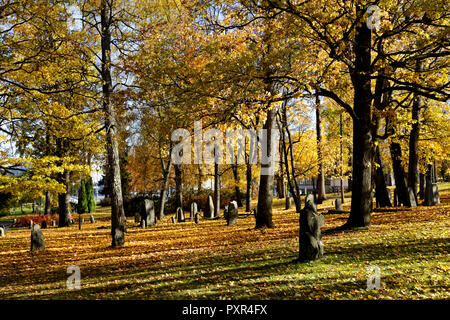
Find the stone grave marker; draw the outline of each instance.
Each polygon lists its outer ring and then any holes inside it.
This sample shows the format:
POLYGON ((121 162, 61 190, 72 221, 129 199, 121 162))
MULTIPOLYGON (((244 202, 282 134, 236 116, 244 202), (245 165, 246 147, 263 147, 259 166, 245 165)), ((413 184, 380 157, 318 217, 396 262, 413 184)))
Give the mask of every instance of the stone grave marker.
POLYGON ((236 201, 232 201, 228 206, 227 225, 230 226, 236 224, 238 216, 238 206, 236 201))
POLYGON ((177 210, 176 214, 177 220, 177 222, 185 222, 185 217, 183 209, 180 207, 178 207, 177 210))
POLYGON ((190 208, 190 218, 193 219, 197 213, 198 211, 198 207, 196 202, 192 202, 190 208))
POLYGON ((211 195, 209 195, 208 198, 206 209, 204 213, 204 217, 207 218, 213 218, 214 216, 214 204, 213 199, 211 195))
POLYGON ((324 219, 323 215, 318 215, 316 206, 314 202, 314 196, 309 194, 306 198, 305 208, 301 209, 299 223, 300 223, 299 240, 299 261, 303 262, 308 261, 316 260, 323 256, 323 245, 320 227, 324 225, 324 219))
POLYGON ((343 211, 342 202, 340 198, 339 198, 335 200, 335 210, 339 211, 343 211))
POLYGON ((31 251, 44 250, 45 248, 45 244, 44 237, 41 230, 40 226, 38 224, 34 224, 31 231, 31 251))

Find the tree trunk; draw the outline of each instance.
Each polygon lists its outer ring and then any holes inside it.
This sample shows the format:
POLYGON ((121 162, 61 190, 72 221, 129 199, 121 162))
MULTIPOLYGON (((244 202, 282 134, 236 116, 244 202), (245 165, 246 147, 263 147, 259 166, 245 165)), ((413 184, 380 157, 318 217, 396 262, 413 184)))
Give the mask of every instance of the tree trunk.
MULTIPOLYGON (((356 116, 353 122, 353 160, 351 212, 345 227, 360 227, 370 225, 370 210, 372 199, 371 177, 372 169, 372 155, 371 116, 371 106, 372 98, 370 74, 371 68, 371 31, 365 24, 362 20, 355 29, 355 40, 354 44, 355 62, 355 67, 351 75, 354 88, 354 112, 356 116)), ((366 9, 361 5, 357 5, 356 16, 362 16, 366 9)))
MULTIPOLYGON (((412 110, 412 121, 413 119, 412 128, 410 133, 409 148, 409 153, 408 176, 408 186, 412 189, 417 203, 418 166, 418 143, 420 132, 420 110, 422 102, 421 96, 416 94, 413 101, 412 110)), ((419 72, 422 70, 422 62, 418 59, 416 66, 416 71, 419 72)))
POLYGON ((283 105, 281 112, 281 117, 280 134, 284 159, 286 173, 287 179, 287 185, 289 189, 287 196, 288 198, 290 192, 292 195, 296 208, 296 212, 299 213, 301 209, 300 192, 299 188, 298 183, 295 176, 295 164, 293 160, 293 146, 292 139, 289 128, 287 124, 287 118, 286 105, 283 105), (288 147, 291 161, 289 162, 288 150, 286 148, 286 134, 288 141, 288 147))
MULTIPOLYGON (((284 179, 284 170, 283 153, 283 149, 282 151, 283 146, 280 140, 279 147, 279 159, 280 169, 276 177, 277 183, 277 188, 278 198, 281 199, 286 197, 286 187, 284 179)), ((281 133, 282 128, 279 128, 281 133)))
POLYGON ((232 169, 235 182, 235 195, 238 206, 239 207, 243 207, 241 196, 240 188, 239 185, 240 181, 238 169, 238 165, 236 164, 232 164, 232 169))
POLYGON ((378 165, 375 174, 375 190, 377 203, 379 204, 379 207, 392 207, 392 205, 389 194, 384 177, 383 166, 381 159, 380 149, 377 145, 375 153, 375 161, 378 165))
POLYGON ((175 174, 175 201, 177 209, 179 207, 183 208, 183 195, 182 178, 182 174, 181 165, 179 164, 174 164, 175 174))
POLYGON ((203 174, 202 165, 200 165, 202 164, 198 165, 198 187, 197 185, 198 191, 197 189, 198 194, 200 194, 202 190, 203 174))
POLYGON ((390 146, 390 151, 392 159, 394 175, 395 185, 397 192, 399 202, 406 206, 410 207, 411 205, 408 192, 408 188, 406 182, 406 176, 403 165, 401 147, 399 143, 392 142, 390 146))
POLYGON ((219 164, 215 162, 214 167, 214 213, 214 217, 218 217, 220 214, 220 171, 219 164))
POLYGON ((165 205, 168 187, 168 185, 172 163, 171 158, 169 158, 167 166, 167 168, 163 169, 163 181, 161 190, 160 195, 160 204, 157 217, 160 221, 161 220, 165 218, 164 209, 165 211, 165 205))
MULTIPOLYGON (((273 196, 274 168, 273 161, 271 161, 267 164, 261 164, 261 169, 258 199, 256 218, 256 228, 270 227, 269 228, 275 227, 272 220, 272 204, 273 196)), ((272 140, 273 138, 275 110, 271 109, 267 111, 267 118, 263 128, 267 133, 267 137, 266 141, 262 141, 262 143, 267 143, 267 157, 270 158, 273 156, 274 150, 272 150, 272 140)))
POLYGON ((58 195, 59 212, 59 227, 66 227, 70 225, 71 216, 70 209, 70 199, 69 192, 70 176, 70 172, 64 169, 64 173, 59 174, 59 182, 63 184, 66 188, 66 192, 58 195))
POLYGON ((419 196, 421 200, 424 200, 425 194, 425 174, 421 173, 419 175, 419 196))
POLYGON ((51 196, 49 191, 46 191, 45 196, 45 205, 44 214, 47 215, 51 214, 51 196))
POLYGON ((340 114, 340 193, 341 203, 343 204, 345 200, 344 197, 344 193, 343 174, 343 120, 342 111, 340 114))
POLYGON ((251 210, 252 189, 252 169, 251 165, 248 159, 246 166, 246 212, 250 212, 251 210))
POLYGON ((315 100, 316 108, 316 126, 317 146, 318 162, 319 160, 318 167, 317 190, 317 203, 323 203, 324 200, 326 200, 325 182, 325 178, 323 164, 322 146, 321 127, 320 104, 320 98, 318 94, 316 94, 316 102, 315 100))
POLYGON ((112 4, 105 0, 101 0, 101 48, 102 54, 101 75, 103 83, 102 87, 103 95, 103 110, 105 114, 106 140, 106 146, 108 162, 108 173, 110 184, 110 192, 112 208, 111 209, 111 223, 112 247, 124 245, 125 239, 125 233, 126 221, 123 203, 118 145, 116 134, 117 127, 116 120, 116 112, 115 107, 111 102, 111 97, 113 89, 111 74, 111 34, 112 4))

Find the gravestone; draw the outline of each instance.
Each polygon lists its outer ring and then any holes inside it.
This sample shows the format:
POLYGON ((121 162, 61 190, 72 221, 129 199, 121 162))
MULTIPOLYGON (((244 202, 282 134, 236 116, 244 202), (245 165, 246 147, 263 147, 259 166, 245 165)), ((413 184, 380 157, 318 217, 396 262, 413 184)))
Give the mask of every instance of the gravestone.
POLYGON ((194 220, 197 225, 199 222, 199 213, 196 213, 194 217, 194 220))
POLYGON ((174 216, 172 216, 171 219, 173 224, 177 223, 176 222, 176 220, 174 216))
POLYGON ((324 225, 324 215, 317 215, 317 209, 315 204, 313 195, 307 195, 305 203, 305 207, 301 210, 299 222, 300 223, 299 238, 299 261, 303 262, 317 260, 323 256, 323 246, 321 232, 320 228, 324 225))
POLYGON ((177 222, 185 222, 185 217, 183 209, 180 206, 179 208, 178 206, 176 215, 177 219, 177 222))
POLYGON ((5 231, 3 227, 0 227, 0 237, 4 237, 5 235, 5 231))
POLYGON ((437 185, 434 183, 428 183, 427 181, 425 191, 425 195, 424 204, 427 206, 433 206, 439 204, 440 204, 440 199, 437 185))
POLYGON ((141 209, 141 220, 145 220, 145 227, 154 226, 156 223, 156 217, 155 212, 154 203, 152 200, 148 199, 144 199, 141 209))
POLYGON ((140 227, 145 229, 147 227, 146 224, 146 220, 142 219, 140 222, 140 227))
POLYGON ((224 217, 227 222, 228 220, 228 207, 230 206, 226 205, 225 204, 224 211, 224 217))
POLYGON ((408 187, 408 199, 409 203, 408 206, 411 207, 417 207, 417 205, 413 190, 411 187, 408 187))
POLYGON ((93 215, 90 215, 90 221, 92 224, 95 223, 95 219, 93 215))
POLYGON ((47 228, 47 224, 46 220, 43 220, 41 223, 41 229, 46 229, 47 228))
POLYGON ((56 220, 52 220, 51 222, 51 226, 54 227, 56 227, 56 220))
POLYGON ((206 209, 204 213, 204 217, 207 218, 213 218, 214 216, 214 204, 213 199, 211 195, 209 195, 208 198, 206 209))
POLYGON ((292 208, 292 201, 293 201, 292 197, 286 197, 285 202, 285 210, 288 210, 292 208))
POLYGON ((339 211, 343 211, 342 202, 340 198, 339 198, 335 200, 335 210, 339 211))
POLYGON ((230 226, 236 224, 238 216, 238 206, 236 201, 232 201, 228 206, 227 211, 227 225, 230 226))
POLYGON ((394 190, 394 207, 396 207, 400 206, 398 192, 396 188, 394 190))
POLYGON ((191 219, 194 218, 198 211, 198 207, 196 202, 192 202, 190 208, 190 217, 191 219))
POLYGON ((31 231, 31 251, 34 251, 41 250, 45 249, 45 243, 44 238, 40 227, 38 224, 34 224, 31 231))

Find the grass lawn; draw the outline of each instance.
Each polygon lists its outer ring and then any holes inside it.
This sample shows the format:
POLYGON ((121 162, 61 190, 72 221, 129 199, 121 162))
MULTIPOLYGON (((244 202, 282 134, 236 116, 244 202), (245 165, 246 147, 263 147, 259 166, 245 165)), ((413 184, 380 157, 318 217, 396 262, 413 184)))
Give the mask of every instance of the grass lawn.
MULTIPOLYGON (((44 230, 46 251, 30 253, 30 229, 22 228, 6 231, 6 236, 0 239, 0 299, 380 299, 450 299, 450 238, 450 193, 447 188, 441 195, 442 204, 436 207, 398 208, 385 212, 373 212, 371 227, 349 232, 329 232, 333 228, 344 224, 347 215, 326 215, 323 239, 326 255, 317 262, 298 264, 293 262, 298 254, 298 214, 293 210, 283 211, 283 200, 275 200, 274 221, 276 229, 254 230, 254 216, 239 218, 237 226, 226 227, 224 220, 208 221, 202 219, 198 225, 191 222, 172 224, 169 217, 148 229, 141 229, 129 218, 125 246, 121 248, 110 248, 109 222, 107 209, 99 208, 96 224, 85 223, 81 232, 76 225, 64 229, 50 228, 44 230), (81 290, 66 290, 67 268, 71 265, 78 265, 81 270, 81 290), (381 288, 377 290, 366 290, 368 266, 378 266, 381 271, 381 288)), ((318 208, 331 207, 331 199, 318 208)), ((344 209, 350 205, 348 200, 344 205, 344 209)))

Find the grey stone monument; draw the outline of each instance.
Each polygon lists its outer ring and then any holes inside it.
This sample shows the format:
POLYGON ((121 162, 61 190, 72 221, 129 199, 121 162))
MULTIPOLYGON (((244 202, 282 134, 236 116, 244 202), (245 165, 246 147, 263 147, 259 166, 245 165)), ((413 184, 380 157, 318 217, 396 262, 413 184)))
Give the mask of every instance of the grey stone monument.
POLYGON ((228 206, 227 222, 227 225, 230 226, 236 224, 238 216, 238 206, 236 201, 232 201, 228 206))
POLYGON ((178 206, 176 215, 177 217, 177 222, 185 222, 185 217, 183 209, 180 206, 179 208, 178 206))
POLYGON ((198 211, 198 207, 196 202, 192 202, 190 208, 190 218, 193 219, 198 211))
POLYGON ((305 208, 301 209, 299 223, 300 223, 299 240, 299 261, 303 262, 317 260, 323 256, 323 246, 320 228, 324 225, 324 219, 323 215, 318 215, 316 206, 314 202, 314 196, 309 194, 306 198, 305 208))
POLYGON ((34 251, 41 250, 45 249, 45 244, 44 237, 41 230, 40 226, 38 224, 34 224, 31 231, 31 251, 34 251))

